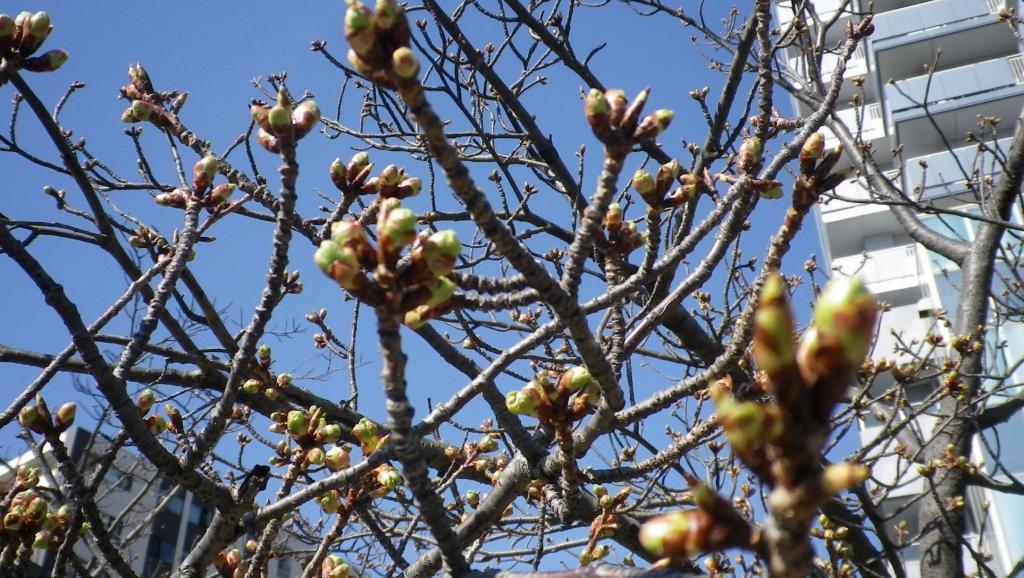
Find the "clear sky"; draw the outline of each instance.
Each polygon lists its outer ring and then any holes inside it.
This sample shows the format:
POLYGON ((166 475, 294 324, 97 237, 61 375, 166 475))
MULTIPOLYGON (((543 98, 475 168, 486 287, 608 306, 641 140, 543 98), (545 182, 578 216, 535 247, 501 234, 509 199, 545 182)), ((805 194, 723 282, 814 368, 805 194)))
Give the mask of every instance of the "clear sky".
MULTIPOLYGON (((312 39, 326 39, 328 50, 343 60, 347 48, 342 33, 343 1, 247 2, 236 0, 173 3, 24 1, 19 4, 3 1, 1 10, 14 14, 21 10, 48 10, 55 26, 46 48, 64 48, 71 60, 57 73, 29 75, 29 81, 50 107, 73 80, 88 84, 71 98, 60 121, 74 131, 73 140, 85 138, 94 154, 126 178, 138 180, 133 146, 119 119, 128 102, 117 99, 119 87, 126 83, 129 63, 144 63, 159 90, 180 89, 191 93, 182 117, 187 125, 212 143, 215 151, 224 151, 249 125, 248 101, 259 96, 251 80, 268 74, 287 70, 289 87, 296 92, 311 91, 327 115, 336 110, 343 75, 310 49, 312 39)), ((607 42, 591 66, 606 85, 632 92, 652 85, 651 107, 676 109, 676 121, 662 140, 671 155, 685 156, 679 139, 703 140, 703 119, 688 92, 706 85, 712 87, 712 103, 724 77, 691 48, 690 31, 666 19, 647 19, 618 4, 600 10, 580 9, 573 33, 580 54, 607 42)), ((217 244, 199 246, 192 268, 238 325, 247 323, 259 294, 270 253, 270 227, 237 219, 216 228, 217 244)), ((274 344, 279 370, 320 373, 328 367, 309 345, 312 333, 302 316, 323 306, 331 309, 330 321, 347 336, 351 303, 341 303, 338 292, 312 264, 312 247, 300 239, 292 249, 290 270, 301 270, 306 292, 286 300, 271 322, 277 332, 300 326, 306 334, 274 344)), ((0 344, 53 354, 68 343, 67 333, 19 269, 0 256, 0 344)), ((76 300, 88 324, 126 287, 124 276, 112 275, 111 258, 97 250, 72 246, 66 240, 42 239, 30 247, 76 300)), ((595 181, 601 153, 583 118, 578 96, 582 81, 560 70, 550 70, 548 85, 530 93, 526 102, 571 167, 579 144, 587 144, 587 184, 595 181)), ((0 212, 13 219, 54 220, 53 201, 40 191, 45 184, 67 190, 70 204, 84 206, 71 181, 10 154, 0 154, 0 212)), ((349 158, 357 141, 343 137, 334 141, 314 133, 300 144, 299 210, 310 216, 323 201, 314 193, 336 194, 326 175, 334 157, 349 158)), ((466 383, 465 377, 436 361, 411 334, 405 334, 412 360, 411 393, 417 400, 439 402, 466 383)), ((360 378, 366 396, 359 409, 381 420, 385 413, 374 380, 379 371, 368 311, 363 311, 360 378)), ((156 207, 144 191, 113 194, 111 201, 130 212, 137 212, 168 236, 180 222, 180 212, 156 207)), ((748 257, 760 257, 787 204, 763 202, 753 220, 753 230, 744 245, 748 257)), ((22 110, 18 124, 18 142, 42 159, 60 162, 28 110, 22 110)), ((147 124, 142 138, 149 159, 159 177, 174 181, 173 164, 163 137, 147 124)), ((0 363, 0 404, 5 406, 36 375, 38 370, 0 363)), ((786 272, 801 273, 803 260, 820 249, 809 219, 786 262, 786 272)), ((348 394, 347 376, 342 375, 309 385, 317 392, 336 400, 348 394)), ((706 21, 715 23, 727 10, 726 3, 687 0, 679 3, 694 14, 702 3, 709 5, 706 21)), ((466 28, 476 46, 499 40, 493 27, 483 23, 466 28)), ((73 396, 70 376, 60 376, 46 389, 47 397, 73 396)), ((0 87, 0 125, 5 131, 14 89, 9 85, 0 87)), ((259 165, 276 191, 275 158, 255 149, 259 165)), ((355 124, 361 99, 350 98, 340 103, 341 121, 355 124)), ((21 448, 9 426, 0 432, 0 456, 21 448)), ((189 151, 183 151, 186 170, 197 160, 189 151)), ((776 105, 786 111, 789 97, 779 93, 776 105)), ((110 326, 124 335, 128 319, 110 326)), ((564 211, 565 205, 550 200, 551 210, 564 211)), ((706 53, 721 55, 704 44, 706 53)))

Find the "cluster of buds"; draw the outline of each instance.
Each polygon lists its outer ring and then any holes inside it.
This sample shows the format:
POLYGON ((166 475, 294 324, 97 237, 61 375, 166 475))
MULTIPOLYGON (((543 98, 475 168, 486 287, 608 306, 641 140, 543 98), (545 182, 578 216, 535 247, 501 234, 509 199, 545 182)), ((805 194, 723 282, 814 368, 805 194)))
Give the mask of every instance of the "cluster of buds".
POLYGON ((383 464, 372 470, 371 474, 379 487, 370 494, 376 497, 380 497, 397 488, 402 484, 403 480, 401 475, 394 467, 389 464, 383 464))
POLYGON ((278 91, 277 100, 274 106, 268 106, 260 102, 253 102, 249 108, 254 120, 260 128, 257 134, 257 142, 268 151, 275 154, 294 147, 296 142, 312 131, 320 121, 321 113, 317 104, 311 100, 305 100, 295 105, 291 100, 282 86, 278 91))
POLYGON ((461 250, 461 244, 455 232, 450 230, 418 235, 416 231, 417 219, 415 213, 401 206, 396 198, 387 198, 382 201, 378 215, 376 248, 371 242, 364 227, 357 222, 345 220, 332 224, 332 238, 321 242, 314 259, 323 272, 352 294, 360 298, 377 299, 379 295, 366 271, 374 271, 381 264, 386 265, 387 275, 394 275, 394 281, 401 293, 399 305, 406 324, 415 329, 444 312, 446 304, 457 288, 448 276, 454 269, 456 260, 461 250), (410 259, 395 273, 402 250, 410 245, 410 259))
POLYGON ((327 451, 323 450, 325 446, 335 444, 340 440, 343 432, 339 425, 327 422, 324 411, 317 406, 312 406, 305 410, 291 410, 287 412, 272 412, 270 431, 276 433, 287 433, 288 437, 280 441, 277 447, 278 457, 277 464, 284 463, 290 457, 294 463, 304 466, 313 467, 326 465, 334 471, 349 466, 349 446, 335 447, 327 451), (290 449, 292 441, 299 447, 295 450, 290 449))
POLYGON ((122 113, 121 120, 126 123, 133 124, 143 122, 148 122, 161 129, 167 129, 173 127, 175 123, 174 115, 164 107, 164 103, 170 97, 156 91, 146 70, 141 64, 129 65, 129 83, 121 88, 121 97, 131 101, 131 105, 122 113))
POLYGON ((34 404, 25 405, 19 412, 18 420, 22 427, 38 434, 49 437, 58 435, 67 430, 74 422, 76 416, 77 406, 74 402, 65 403, 58 408, 56 415, 52 415, 44 399, 37 393, 34 404))
MULTIPOLYGON (((70 506, 64 505, 54 511, 40 494, 36 490, 28 489, 15 493, 2 520, 3 537, 11 542, 18 542, 27 547, 55 550, 60 546, 69 530, 72 512, 70 506)), ((82 535, 89 530, 88 524, 83 524, 79 531, 82 535)))
POLYGON ((613 496, 609 494, 608 489, 601 485, 594 485, 593 490, 594 495, 598 497, 600 512, 590 524, 588 544, 579 556, 580 565, 586 565, 595 560, 599 560, 607 556, 611 549, 605 544, 598 544, 599 539, 613 537, 620 528, 618 518, 617 509, 623 505, 632 491, 632 487, 626 487, 620 492, 613 496))
POLYGON ((692 173, 683 173, 679 162, 674 159, 660 166, 654 175, 643 169, 639 169, 634 173, 631 183, 632 187, 644 200, 652 210, 658 210, 677 207, 696 197, 702 189, 711 189, 709 185, 697 175, 692 173))
POLYGON ((603 92, 593 88, 584 98, 584 112, 587 120, 597 138, 607 145, 618 146, 653 140, 666 130, 674 117, 673 111, 666 109, 660 109, 641 118, 642 113, 650 92, 650 88, 644 88, 630 103, 623 90, 611 89, 603 92))
MULTIPOLYGON (((269 386, 266 386, 262 380, 257 378, 251 378, 242 383, 241 389, 245 394, 254 395, 261 393, 270 400, 275 401, 280 398, 283 391, 291 385, 293 377, 290 373, 281 373, 272 379, 268 379, 269 386)), ((265 369, 262 365, 257 357, 257 365, 260 365, 261 369, 265 369)))
POLYGON ((320 572, 318 578, 350 578, 351 570, 349 565, 343 561, 342 557, 332 554, 325 558, 321 564, 320 572))
POLYGON ((213 181, 217 174, 219 163, 218 159, 212 155, 206 155, 193 166, 193 180, 190 187, 178 187, 169 192, 157 194, 154 199, 157 204, 163 206, 184 209, 190 200, 194 200, 211 212, 230 199, 237 187, 234 183, 223 183, 213 187, 213 181))
POLYGON ((839 143, 834 148, 826 152, 824 136, 820 133, 814 133, 807 138, 799 154, 799 162, 800 174, 793 184, 794 205, 809 206, 816 201, 818 196, 833 189, 846 179, 846 174, 842 172, 836 173, 831 173, 842 156, 843 149, 839 143))
POLYGON ((233 548, 218 553, 213 564, 221 578, 240 578, 245 575, 248 564, 243 562, 241 553, 238 548, 233 548))
POLYGON ((404 169, 392 164, 385 167, 378 176, 369 177, 370 172, 374 166, 366 152, 359 152, 346 164, 339 158, 335 159, 330 166, 330 175, 333 183, 345 196, 355 196, 361 194, 373 194, 385 198, 405 199, 416 195, 422 190, 422 179, 407 175, 404 169))
POLYGON ((754 402, 742 402, 735 399, 731 392, 731 380, 727 377, 718 381, 710 387, 710 393, 717 405, 717 414, 727 439, 737 456, 756 473, 768 475, 768 466, 770 462, 771 444, 785 433, 785 418, 779 406, 762 404, 754 402))
POLYGON ((377 424, 364 416, 352 429, 352 434, 360 444, 360 448, 364 455, 368 455, 384 447, 389 442, 389 436, 381 434, 380 430, 377 424))
POLYGON ((705 484, 690 477, 691 489, 689 493, 696 509, 674 511, 651 519, 642 526, 639 535, 639 540, 646 550, 656 556, 680 560, 690 558, 702 552, 711 552, 733 547, 750 547, 757 539, 744 517, 726 500, 705 484))
POLYGON ((43 11, 34 13, 23 11, 13 18, 7 14, 0 14, 0 58, 20 69, 32 72, 51 72, 60 68, 68 60, 68 53, 58 49, 50 50, 37 56, 33 56, 43 44, 53 30, 48 14, 43 11))
POLYGON ((647 237, 647 232, 639 232, 636 222, 623 220, 624 213, 623 209, 619 203, 610 203, 603 223, 608 242, 609 253, 614 253, 620 256, 625 256, 646 243, 647 237))
POLYGON ((567 417, 573 421, 580 419, 596 407, 600 398, 600 390, 597 383, 586 368, 581 366, 574 366, 560 373, 556 381, 552 381, 550 372, 544 371, 540 372, 520 390, 509 392, 506 397, 506 407, 514 414, 536 417, 543 421, 553 422, 567 417))
POLYGON ((382 86, 391 88, 403 81, 415 78, 419 71, 419 63, 409 47, 411 38, 410 29, 404 11, 395 0, 377 0, 375 10, 371 10, 359 0, 347 0, 348 6, 345 17, 344 32, 349 45, 348 60, 357 72, 382 86))
POLYGON ((951 470, 958 469, 962 470, 971 475, 975 475, 978 470, 978 466, 970 462, 966 456, 957 454, 956 446, 952 444, 948 444, 944 450, 942 457, 930 460, 928 463, 918 466, 918 473, 925 477, 932 477, 937 470, 944 469, 951 470))

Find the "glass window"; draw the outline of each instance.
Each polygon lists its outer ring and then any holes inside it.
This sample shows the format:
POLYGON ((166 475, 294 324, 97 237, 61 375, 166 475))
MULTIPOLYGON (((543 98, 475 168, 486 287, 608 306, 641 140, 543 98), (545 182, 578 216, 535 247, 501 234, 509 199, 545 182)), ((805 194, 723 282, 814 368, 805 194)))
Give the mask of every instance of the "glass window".
POLYGON ((206 526, 209 522, 209 509, 206 508, 193 502, 189 514, 189 523, 198 526, 206 526))

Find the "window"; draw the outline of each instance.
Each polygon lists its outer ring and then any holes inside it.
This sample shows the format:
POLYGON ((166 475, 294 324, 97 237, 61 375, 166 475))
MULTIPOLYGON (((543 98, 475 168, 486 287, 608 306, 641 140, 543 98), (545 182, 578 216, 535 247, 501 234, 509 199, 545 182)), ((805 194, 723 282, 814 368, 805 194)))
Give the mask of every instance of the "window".
POLYGON ((104 480, 106 484, 113 488, 116 488, 123 491, 129 491, 132 486, 132 476, 120 471, 113 466, 108 469, 104 480))
POLYGON ((144 575, 150 577, 155 577, 168 575, 173 567, 175 555, 175 544, 166 540, 158 535, 154 534, 150 539, 147 550, 147 557, 144 575))

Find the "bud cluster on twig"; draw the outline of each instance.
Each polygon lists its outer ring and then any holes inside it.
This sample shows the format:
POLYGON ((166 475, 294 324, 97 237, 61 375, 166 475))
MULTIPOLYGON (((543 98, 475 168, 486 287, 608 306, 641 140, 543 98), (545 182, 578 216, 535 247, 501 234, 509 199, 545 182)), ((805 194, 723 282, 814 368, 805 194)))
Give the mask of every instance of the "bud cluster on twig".
POLYGON ((524 415, 538 418, 542 424, 552 426, 565 421, 574 422, 591 412, 597 405, 600 399, 600 390, 597 383, 584 366, 575 366, 559 373, 554 382, 549 371, 541 371, 520 390, 509 392, 506 397, 506 406, 513 414, 524 415))
POLYGON ((190 201, 197 202, 211 212, 229 200, 238 186, 232 183, 223 183, 213 187, 213 182, 217 175, 219 161, 215 156, 207 154, 193 166, 193 179, 190 187, 178 187, 169 192, 157 194, 154 199, 156 203, 162 206, 184 209, 190 201))
POLYGON ((68 429, 74 422, 76 416, 77 406, 74 402, 65 403, 58 408, 56 415, 52 415, 44 399, 37 393, 35 403, 26 405, 19 411, 18 418, 19 423, 26 429, 49 438, 59 435, 68 429))
POLYGON ((674 117, 674 112, 667 109, 660 109, 641 118, 651 88, 645 88, 629 102, 623 90, 611 89, 603 92, 594 88, 584 97, 584 110, 586 118, 597 138, 607 145, 620 147, 653 140, 667 129, 674 117))
POLYGON ((409 46, 411 38, 409 26, 402 7, 394 0, 377 0, 375 9, 371 10, 359 0, 347 0, 348 5, 344 25, 345 34, 350 46, 347 59, 357 72, 384 87, 394 88, 399 80, 413 78, 419 73, 419 63, 409 46))
POLYGON ((37 56, 33 56, 43 44, 54 28, 46 11, 33 12, 23 11, 13 18, 7 14, 0 14, 0 59, 5 61, 14 68, 34 72, 52 72, 60 68, 68 60, 68 53, 63 50, 56 49, 50 50, 37 56))
POLYGON ((712 189, 713 183, 707 178, 703 178, 693 173, 683 173, 679 162, 674 159, 660 166, 654 175, 643 169, 637 170, 632 177, 631 186, 644 200, 652 210, 658 210, 678 207, 698 196, 701 191, 712 189))
POLYGON ((321 115, 318 105, 312 100, 304 100, 297 104, 293 103, 283 86, 278 89, 277 101, 272 107, 259 102, 251 103, 250 111, 254 120, 260 128, 257 134, 257 142, 268 151, 277 154, 293 149, 297 141, 309 134, 319 123, 321 115))
POLYGON ((611 203, 606 213, 603 225, 608 243, 608 253, 624 257, 647 242, 647 232, 640 232, 635 221, 627 221, 623 219, 624 210, 619 203, 611 203))
MULTIPOLYGON (((55 550, 64 542, 71 525, 72 508, 65 504, 54 510, 39 491, 34 488, 38 485, 39 473, 38 468, 22 466, 17 470, 14 490, 17 492, 8 497, 0 507, 0 550, 5 547, 46 549, 55 550)), ((90 529, 86 522, 78 530, 82 536, 90 529)))

